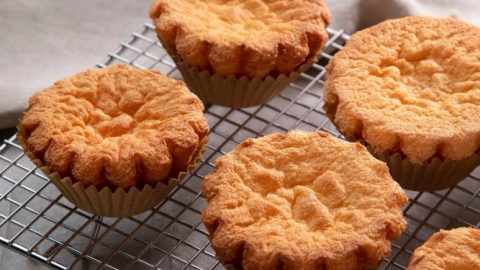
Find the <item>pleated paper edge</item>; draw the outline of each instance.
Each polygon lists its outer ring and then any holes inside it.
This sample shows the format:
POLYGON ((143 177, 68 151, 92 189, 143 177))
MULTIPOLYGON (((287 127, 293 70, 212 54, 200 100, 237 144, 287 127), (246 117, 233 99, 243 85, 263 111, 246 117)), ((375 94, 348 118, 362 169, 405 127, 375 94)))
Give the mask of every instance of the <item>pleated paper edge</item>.
POLYGON ((52 182, 71 203, 83 210, 96 215, 110 217, 122 217, 131 216, 142 213, 154 207, 164 200, 185 176, 196 167, 197 163, 202 157, 205 151, 208 140, 208 136, 204 137, 201 142, 194 158, 186 171, 180 173, 176 178, 172 177, 168 179, 166 183, 160 182, 154 185, 146 185, 140 190, 136 187, 132 187, 127 190, 118 187, 113 193, 110 188, 105 187, 100 190, 93 186, 86 187, 80 182, 74 183, 70 177, 66 177, 62 178, 58 173, 52 171, 27 148, 23 130, 18 125, 17 139, 24 152, 30 159, 52 182))
POLYGON ((453 187, 469 176, 472 171, 480 164, 480 154, 475 153, 467 158, 460 160, 452 160, 448 159, 442 160, 436 157, 422 164, 416 164, 412 163, 406 158, 399 153, 375 153, 371 147, 367 147, 372 154, 378 159, 384 161, 387 165, 393 178, 405 189, 417 191, 433 191, 453 187))
MULTIPOLYGON (((393 179, 399 183, 401 187, 408 190, 421 191, 433 191, 453 187, 469 176, 472 171, 480 164, 480 150, 478 150, 468 157, 461 160, 452 160, 448 159, 442 160, 435 157, 427 161, 423 164, 415 164, 411 162, 399 152, 389 153, 385 152, 379 153, 375 151, 367 142, 362 139, 358 139, 345 136, 348 141, 359 142, 366 146, 370 153, 378 159, 386 163, 389 168, 390 173, 393 179)), ((334 120, 334 116, 330 107, 325 104, 324 109, 327 113, 326 115, 339 132, 341 132, 334 120)))
POLYGON ((201 71, 196 67, 191 66, 182 60, 180 56, 172 49, 165 45, 163 46, 174 62, 182 75, 190 90, 203 100, 213 104, 235 108, 239 108, 255 106, 265 104, 281 93, 288 85, 300 77, 301 74, 312 66, 316 61, 318 57, 311 57, 304 63, 287 75, 281 74, 275 78, 273 76, 249 78, 245 76, 238 78, 234 75, 224 76, 217 74, 212 74, 206 70, 201 71))

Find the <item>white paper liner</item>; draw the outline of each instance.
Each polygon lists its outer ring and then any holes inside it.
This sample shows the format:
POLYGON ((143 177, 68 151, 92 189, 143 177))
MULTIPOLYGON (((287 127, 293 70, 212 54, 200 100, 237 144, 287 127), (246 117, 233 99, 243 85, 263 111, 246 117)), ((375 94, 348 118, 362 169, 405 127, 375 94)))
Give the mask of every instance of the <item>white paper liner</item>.
POLYGON ((181 73, 190 90, 202 99, 210 103, 236 108, 247 107, 265 104, 283 91, 287 86, 298 78, 302 73, 313 65, 318 57, 313 57, 296 69, 287 75, 281 74, 275 78, 273 76, 249 78, 245 76, 238 78, 232 75, 226 77, 218 74, 212 74, 206 70, 201 71, 196 67, 191 66, 182 60, 180 56, 172 49, 164 46, 181 73))
POLYGON ((377 158, 385 162, 388 166, 392 177, 405 189, 420 191, 432 191, 452 187, 467 177, 480 163, 480 155, 476 153, 465 159, 459 160, 442 160, 436 157, 422 164, 416 164, 412 163, 406 158, 399 153, 390 154, 384 153, 376 153, 370 149, 368 150, 377 158))
MULTIPOLYGON (((420 191, 432 191, 452 187, 467 177, 480 163, 480 155, 479 151, 473 154, 469 157, 461 160, 452 160, 448 159, 442 160, 435 157, 421 164, 416 164, 412 163, 400 153, 377 153, 362 139, 358 139, 347 136, 344 137, 350 141, 358 141, 365 145, 372 155, 386 163, 389 169, 391 175, 404 189, 420 191)), ((335 110, 325 104, 324 108, 330 121, 336 126, 337 130, 340 130, 334 120, 335 110)))
POLYGON ((81 182, 75 182, 69 177, 62 178, 58 173, 50 170, 41 160, 37 159, 33 153, 29 151, 26 145, 23 131, 19 127, 17 135, 17 138, 25 153, 32 161, 52 182, 71 203, 86 211, 100 216, 117 217, 123 217, 135 215, 146 211, 157 205, 164 200, 180 181, 191 170, 195 168, 197 163, 201 158, 206 148, 207 137, 204 138, 201 143, 194 159, 185 172, 180 172, 177 178, 172 177, 163 182, 159 182, 153 186, 146 184, 140 189, 136 187, 132 187, 127 190, 118 187, 114 192, 109 187, 105 187, 99 190, 94 186, 85 187, 81 182))

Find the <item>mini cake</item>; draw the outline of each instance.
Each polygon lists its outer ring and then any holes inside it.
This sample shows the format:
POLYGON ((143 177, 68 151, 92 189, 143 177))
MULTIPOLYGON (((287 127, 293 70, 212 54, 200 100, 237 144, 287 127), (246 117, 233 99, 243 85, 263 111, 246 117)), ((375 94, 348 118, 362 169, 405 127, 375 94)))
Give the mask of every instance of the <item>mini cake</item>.
POLYGON ((390 241, 397 238, 405 228, 406 224, 402 216, 401 207, 407 200, 399 185, 391 178, 385 165, 371 156, 363 145, 339 140, 324 132, 292 131, 286 134, 274 134, 244 141, 233 150, 217 160, 215 170, 204 178, 202 189, 208 203, 203 212, 203 221, 210 234, 212 246, 223 264, 241 269, 369 269, 378 265, 379 261, 390 253, 390 241))
POLYGON ((238 107, 259 104, 274 96, 317 59, 325 42, 328 38, 325 27, 330 21, 330 14, 323 0, 308 1, 304 0, 286 0, 266 1, 262 0, 228 1, 205 0, 197 1, 180 0, 176 1, 156 0, 151 7, 150 13, 160 40, 175 62, 193 91, 210 102, 238 107), (244 80, 237 80, 244 76, 244 80))
POLYGON ((457 228, 449 231, 443 230, 436 233, 426 242, 420 247, 415 250, 410 260, 408 270, 455 270, 459 269, 480 270, 480 230, 475 228, 457 228))
MULTIPOLYGON (((148 204, 149 197, 157 203, 168 194, 168 187, 172 187, 194 162, 202 150, 208 130, 202 102, 194 95, 190 93, 183 82, 168 78, 155 71, 138 69, 124 65, 116 65, 101 69, 91 69, 58 81, 52 86, 35 94, 30 100, 30 105, 20 122, 18 138, 25 151, 65 194, 74 203, 81 208, 97 214, 110 215, 117 215, 112 209, 119 207, 116 211, 127 210, 112 204, 110 198, 100 199, 100 205, 94 206, 91 200, 81 201, 80 198, 89 198, 97 195, 88 193, 87 189, 97 193, 122 193, 131 197, 133 193, 151 192, 139 200, 148 204), (79 192, 86 192, 86 194, 74 194, 79 192)), ((146 210, 139 205, 135 211, 146 210)), ((118 202, 127 205, 134 202, 118 202)), ((155 205, 143 205, 150 208, 155 205)), ((122 213, 131 214, 131 210, 122 213)))
POLYGON ((347 138, 364 141, 376 155, 387 162, 394 178, 407 188, 422 190, 432 190, 452 186, 464 178, 478 165, 480 158, 474 153, 480 149, 480 67, 477 63, 480 56, 480 28, 454 19, 442 19, 427 17, 407 17, 402 19, 390 20, 354 34, 343 49, 334 56, 327 67, 329 75, 325 88, 324 98, 326 110, 338 128, 347 138))

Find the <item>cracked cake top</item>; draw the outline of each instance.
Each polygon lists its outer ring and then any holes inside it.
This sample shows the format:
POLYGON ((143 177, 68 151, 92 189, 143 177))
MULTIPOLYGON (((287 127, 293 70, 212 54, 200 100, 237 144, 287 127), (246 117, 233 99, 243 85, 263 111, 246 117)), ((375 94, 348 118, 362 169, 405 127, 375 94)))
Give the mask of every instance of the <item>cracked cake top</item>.
POLYGON ((240 265, 245 269, 297 269, 328 269, 344 266, 348 269, 365 269, 376 266, 380 259, 390 253, 390 241, 398 237, 406 226, 400 207, 408 200, 399 186, 390 176, 386 165, 372 157, 363 145, 339 140, 324 132, 292 131, 286 134, 274 134, 244 141, 233 150, 217 160, 215 170, 204 179, 202 188, 208 204, 203 213, 203 220, 210 233, 213 248, 224 264, 240 265))
POLYGON ((87 186, 92 185, 99 187, 109 186, 126 188, 147 183, 154 184, 185 170, 194 157, 208 131, 207 121, 203 113, 204 108, 202 102, 188 90, 184 83, 167 77, 154 70, 143 70, 124 65, 116 65, 100 69, 90 69, 59 81, 52 86, 35 94, 29 101, 29 107, 22 117, 18 130, 23 133, 26 140, 27 149, 52 170, 59 173, 63 177, 69 176, 87 186))
POLYGON ((325 27, 330 23, 330 14, 323 0, 187 0, 170 1, 166 0, 156 0, 151 7, 150 16, 153 20, 160 39, 164 45, 175 50, 186 63, 199 68, 210 70, 222 75, 246 75, 252 77, 279 74, 288 74, 311 57, 317 57, 328 37, 325 27))
POLYGON ((324 96, 326 108, 332 112, 334 121, 341 131, 348 136, 364 140, 378 152, 401 151, 412 163, 421 163, 435 156, 456 160, 467 158, 480 148, 480 28, 455 19, 423 17, 407 17, 401 19, 389 20, 354 34, 342 50, 336 54, 327 67, 329 73, 324 96))

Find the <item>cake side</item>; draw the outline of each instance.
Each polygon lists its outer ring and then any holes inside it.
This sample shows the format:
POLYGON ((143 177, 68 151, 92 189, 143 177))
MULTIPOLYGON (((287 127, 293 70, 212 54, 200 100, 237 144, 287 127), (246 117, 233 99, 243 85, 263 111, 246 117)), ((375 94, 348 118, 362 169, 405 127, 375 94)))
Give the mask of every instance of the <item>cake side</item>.
POLYGON ((109 186, 126 188, 139 185, 156 183, 185 170, 194 157, 208 131, 208 126, 203 112, 204 108, 202 102, 194 95, 190 93, 183 82, 168 78, 155 71, 137 69, 126 65, 116 65, 100 69, 91 69, 58 81, 52 86, 35 94, 30 100, 29 107, 24 114, 19 125, 26 138, 27 149, 52 170, 57 172, 63 177, 70 177, 86 186, 93 185, 100 187, 109 186))
POLYGON ((422 163, 435 156, 455 160, 460 160, 470 156, 480 148, 480 66, 477 62, 480 58, 480 28, 454 19, 441 19, 426 17, 408 17, 387 21, 354 34, 342 50, 337 53, 327 66, 329 76, 326 83, 324 97, 326 110, 329 110, 336 125, 346 136, 364 140, 377 152, 402 152, 412 163, 422 163))
POLYGON ((190 65, 226 76, 230 75, 256 77, 289 73, 312 57, 317 57, 328 37, 325 28, 330 23, 330 14, 323 0, 307 1, 303 0, 285 1, 287 0, 271 1, 252 0, 219 2, 211 0, 199 1, 177 1, 155 0, 150 9, 150 16, 154 23, 160 39, 165 46, 172 48, 190 65))
POLYGON ((247 139, 233 150, 217 160, 216 169, 204 178, 202 189, 208 204, 203 213, 203 221, 210 234, 213 248, 223 263, 241 266, 245 269, 280 269, 284 267, 291 269, 365 269, 374 266, 390 252, 390 241, 398 237, 406 226, 400 207, 408 200, 398 184, 392 180, 384 163, 373 158, 363 146, 338 140, 323 132, 312 132, 292 131, 286 134, 274 134, 256 139, 247 139))

